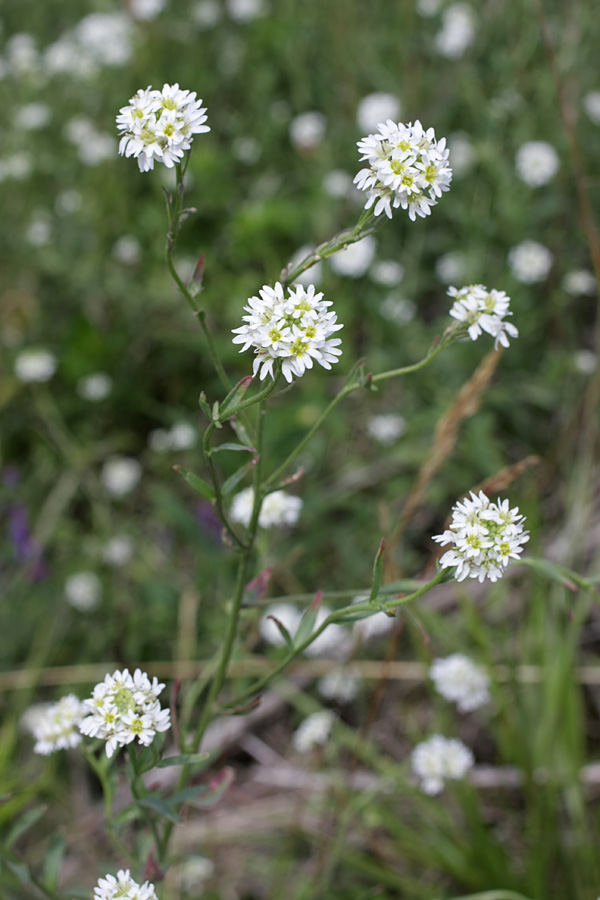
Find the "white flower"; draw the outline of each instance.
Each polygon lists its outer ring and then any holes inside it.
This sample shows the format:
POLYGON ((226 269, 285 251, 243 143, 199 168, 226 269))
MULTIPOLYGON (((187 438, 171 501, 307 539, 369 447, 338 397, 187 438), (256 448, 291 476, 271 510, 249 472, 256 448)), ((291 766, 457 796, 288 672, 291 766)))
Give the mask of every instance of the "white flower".
POLYGON ((328 739, 336 716, 331 710, 322 710, 308 716, 301 724, 294 734, 292 740, 293 746, 296 751, 300 753, 307 753, 319 745, 324 745, 328 739))
MULTIPOLYGON (((367 617, 358 620, 354 623, 353 630, 362 642, 374 638, 380 638, 387 634, 394 627, 395 621, 395 616, 380 610, 367 617)), ((368 599, 368 595, 361 595, 353 598, 353 604, 361 603, 368 599)))
POLYGON ((82 398, 92 402, 99 402, 106 398, 110 393, 112 389, 112 379, 107 373, 100 372, 81 378, 77 381, 76 388, 77 392, 82 398))
POLYGON ((559 167, 559 160, 557 152, 549 143, 541 141, 533 141, 520 146, 516 156, 516 169, 519 178, 530 186, 535 187, 547 184, 555 175, 559 167))
POLYGON ((391 293, 385 298, 380 307, 380 312, 382 316, 398 325, 404 325, 413 320, 416 313, 416 307, 413 302, 396 293, 391 293))
MULTIPOLYGON (((322 260, 313 265, 294 279, 294 283, 307 287, 312 283, 316 288, 322 279, 323 265, 322 260)), ((293 256, 288 265, 288 268, 290 273, 312 252, 313 248, 309 245, 305 245, 298 250, 293 256)))
MULTIPOLYGON (((280 490, 267 495, 264 499, 258 521, 259 526, 265 528, 296 525, 303 503, 302 499, 280 490)), ((254 501, 254 493, 253 488, 249 487, 240 492, 234 497, 230 511, 230 519, 247 527, 250 523, 254 501)))
POLYGON ((469 137, 465 132, 455 132, 448 137, 449 157, 454 177, 460 178, 470 170, 476 161, 476 153, 469 137))
POLYGON ((83 198, 80 192, 74 189, 70 189, 61 192, 57 197, 55 204, 55 211, 60 215, 67 215, 78 211, 81 207, 83 203, 83 198))
POLYGON ((24 383, 45 382, 49 381, 53 376, 57 367, 57 361, 55 356, 48 351, 40 349, 31 349, 20 352, 15 361, 14 368, 16 377, 24 383))
POLYGON ((357 695, 360 683, 360 677, 356 670, 351 668, 341 668, 332 671, 320 679, 317 684, 317 688, 320 694, 328 701, 343 704, 350 703, 357 695))
POLYGON ((189 893, 193 896, 200 897, 199 891, 203 887, 202 883, 212 877, 214 870, 214 863, 209 859, 205 857, 195 855, 187 858, 182 862, 178 869, 179 881, 179 886, 182 891, 189 893))
POLYGON ((323 190, 329 196, 335 198, 344 198, 350 195, 353 189, 353 181, 351 176, 342 170, 332 170, 323 177, 323 190))
POLYGON ((12 35, 6 42, 5 50, 8 70, 16 76, 20 76, 35 72, 38 68, 39 60, 37 49, 35 44, 35 40, 31 34, 24 32, 12 35))
POLYGON ((73 574, 66 579, 65 586, 65 595, 67 600, 72 607, 82 612, 89 612, 96 608, 100 602, 102 594, 102 586, 99 578, 95 573, 86 571, 73 574))
POLYGON ((296 632, 300 623, 302 616, 296 607, 288 603, 283 602, 269 605, 260 621, 259 628, 261 636, 267 643, 276 646, 280 646, 284 644, 285 640, 281 632, 275 622, 270 617, 277 619, 286 629, 292 638, 296 632))
POLYGON ((106 491, 113 496, 118 497, 124 496, 132 491, 140 480, 142 472, 142 466, 136 458, 121 456, 113 456, 104 463, 101 473, 101 481, 106 491))
POLYGON ((32 734, 36 741, 34 752, 43 755, 48 755, 58 750, 76 747, 82 740, 78 727, 86 712, 84 703, 71 693, 54 704, 39 704, 29 709, 22 719, 22 723, 32 734))
POLYGON ((157 732, 165 732, 170 726, 170 714, 168 709, 161 709, 158 697, 164 688, 164 684, 159 684, 155 677, 151 683, 147 674, 137 668, 132 676, 127 669, 105 676, 104 681, 95 686, 92 697, 85 701, 87 716, 79 726, 82 733, 88 736, 106 741, 106 752, 108 757, 112 756, 118 747, 122 747, 137 739, 139 743, 145 746, 151 744, 157 732))
POLYGON ((552 253, 543 245, 533 240, 526 240, 511 249, 508 255, 508 260, 513 276, 519 281, 526 284, 533 284, 544 280, 551 268, 553 259, 552 253))
POLYGON ((139 241, 133 235, 123 235, 115 242, 112 248, 112 256, 117 260, 125 265, 134 266, 140 262, 142 255, 142 250, 139 241))
POLYGON ((169 430, 161 429, 155 429, 150 433, 148 442, 151 449, 157 452, 175 451, 188 449, 194 446, 197 441, 197 433, 195 428, 187 422, 180 422, 171 427, 169 430))
POLYGON ((443 789, 445 780, 455 780, 462 779, 473 766, 474 762, 472 753, 461 741, 454 739, 447 739, 440 735, 434 735, 426 741, 419 743, 414 749, 411 756, 412 770, 419 780, 421 789, 425 793, 431 795, 439 794, 443 789))
POLYGON ((120 898, 124 900, 158 900, 153 885, 147 881, 141 885, 132 879, 129 870, 118 870, 116 878, 111 874, 99 879, 95 887, 93 900, 116 900, 120 898))
POLYGON ((518 336, 518 329, 509 322, 504 321, 505 317, 513 315, 509 309, 510 298, 502 291, 493 290, 489 291, 484 285, 479 284, 464 287, 460 289, 451 286, 447 292, 455 301, 450 311, 450 315, 458 321, 467 332, 471 339, 476 340, 484 331, 495 337, 495 349, 500 344, 509 347, 509 337, 514 338, 518 336))
POLYGON ((440 11, 442 0, 417 0, 416 5, 417 13, 424 18, 430 18, 436 15, 440 11))
POLYGON ((8 180, 23 180, 29 176, 33 169, 33 163, 30 155, 22 152, 0 160, 0 182, 8 180))
POLYGON ((598 367, 598 358, 591 350, 583 349, 574 353, 574 361, 575 367, 580 374, 590 375, 594 373, 598 367))
POLYGON ((216 0, 201 0, 192 8, 192 18, 195 24, 202 30, 212 27, 218 22, 221 16, 221 8, 219 4, 216 0))
POLYGON ((393 287, 398 285, 402 280, 404 276, 404 269, 402 265, 394 260, 382 260, 374 262, 370 269, 369 274, 370 278, 376 283, 386 287, 393 287))
POLYGON ((312 284, 305 288, 301 283, 288 288, 289 297, 285 298, 282 284, 277 282, 274 287, 264 286, 259 292, 260 297, 251 297, 245 309, 248 314, 241 318, 246 324, 234 330, 233 343, 243 343, 242 352, 252 346, 255 351, 253 374, 260 372, 261 381, 268 374, 274 377, 273 366, 279 359, 284 377, 289 382, 300 376, 316 362, 328 370, 342 352, 338 349, 341 340, 330 336, 344 326, 337 324, 336 313, 326 311, 332 302, 322 300, 323 293, 316 294, 312 284))
POLYGON ((325 132, 327 121, 324 115, 315 111, 311 111, 296 116, 292 121, 289 128, 291 141, 295 148, 300 151, 310 151, 315 149, 322 142, 325 132))
POLYGON ((460 252, 449 252, 438 259, 435 265, 436 274, 439 280, 446 284, 462 280, 466 269, 464 257, 460 252))
POLYGON ((358 278, 366 274, 372 262, 376 249, 376 240, 373 236, 369 235, 360 240, 347 246, 330 257, 329 261, 332 269, 340 276, 358 278))
POLYGON ((178 84, 170 85, 164 84, 162 91, 154 90, 150 87, 139 91, 131 99, 128 106, 121 108, 116 120, 120 134, 119 153, 128 157, 136 157, 141 172, 152 170, 156 160, 171 168, 182 159, 185 151, 191 148, 193 135, 210 131, 206 124, 206 108, 201 107, 202 100, 196 99, 196 93, 180 89, 178 84))
POLYGON ((75 38, 85 52, 101 65, 112 66, 122 66, 130 60, 132 53, 133 26, 129 18, 123 13, 91 13, 79 22, 74 31, 75 38))
POLYGON ((405 419, 400 415, 391 413, 372 416, 367 423, 367 429, 370 435, 383 445, 391 445, 403 434, 406 426, 405 419))
MULTIPOLYGON (((309 656, 330 656, 337 658, 344 656, 349 649, 351 643, 351 639, 345 627, 336 623, 330 623, 303 652, 309 656)), ((318 611, 314 625, 313 632, 319 628, 332 611, 327 606, 321 606, 318 611)))
POLYGON ((41 129, 45 127, 51 119, 52 113, 50 107, 44 103, 34 102, 23 106, 17 112, 14 120, 16 126, 26 131, 33 131, 41 129))
POLYGON ((460 712, 468 712, 476 709, 489 702, 489 677, 485 670, 463 654, 457 653, 444 658, 435 659, 431 666, 429 675, 437 692, 446 699, 455 703, 460 712))
POLYGON ((593 91, 584 96, 582 103, 584 110, 590 119, 595 124, 600 124, 600 91, 593 91))
POLYGON ((511 558, 518 559, 522 551, 522 545, 529 540, 529 533, 523 530, 524 515, 518 513, 518 508, 509 508, 508 500, 491 502, 481 490, 478 495, 470 492, 470 498, 465 498, 454 506, 451 524, 443 534, 434 536, 433 539, 442 545, 453 544, 452 548, 441 557, 440 564, 442 568, 456 567, 455 577, 460 582, 468 576, 483 582, 486 577, 495 582, 502 576, 511 558))
POLYGON ((227 0, 226 5, 227 13, 232 20, 243 24, 251 21, 266 14, 266 10, 264 0, 227 0))
POLYGON ((35 213, 25 234, 26 240, 35 247, 42 247, 49 244, 52 236, 52 227, 50 219, 47 213, 43 210, 40 210, 35 213))
POLYGON ((362 132, 366 133, 371 132, 378 127, 379 123, 389 120, 397 121, 400 113, 400 100, 395 96, 388 93, 376 92, 366 96, 359 102, 356 119, 358 125, 362 132))
POLYGON ((250 135, 245 135, 237 138, 233 141, 231 149, 234 157, 240 161, 248 165, 252 165, 258 161, 261 155, 262 149, 260 142, 255 138, 250 135))
POLYGON ((369 135, 357 143, 362 159, 367 161, 368 166, 360 170, 354 180, 359 189, 367 192, 366 210, 374 207, 375 217, 384 212, 391 219, 393 208, 401 207, 408 211, 409 217, 414 221, 417 215, 424 217, 430 214, 430 209, 450 186, 452 171, 448 164, 449 154, 444 137, 438 143, 433 127, 424 132, 421 122, 402 124, 389 120, 378 125, 378 133, 369 135))
POLYGON ((463 3, 458 3, 446 8, 442 18, 442 27, 435 39, 435 47, 440 54, 450 59, 456 59, 461 57, 474 40, 475 34, 474 16, 471 7, 463 3))
POLYGON ((166 5, 167 0, 130 0, 129 7, 131 14, 135 19, 145 21, 150 21, 154 19, 162 12, 166 5))
POLYGON ((102 555, 103 561, 108 565, 120 567, 126 564, 132 557, 134 548, 132 540, 126 535, 116 535, 106 543, 102 555))
POLYGON ((598 288, 596 279, 594 275, 591 271, 584 269, 572 271, 566 274, 563 279, 563 288, 570 294, 574 296, 594 296, 597 292, 598 288))

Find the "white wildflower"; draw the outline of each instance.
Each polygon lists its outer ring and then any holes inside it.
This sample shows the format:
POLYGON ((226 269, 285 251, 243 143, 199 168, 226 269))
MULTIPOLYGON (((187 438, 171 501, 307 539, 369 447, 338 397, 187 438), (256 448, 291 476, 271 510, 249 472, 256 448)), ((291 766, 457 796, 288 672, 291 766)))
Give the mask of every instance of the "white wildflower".
POLYGON ((26 131, 36 131, 45 127, 50 121, 52 114, 50 107, 46 104, 39 102, 34 102, 20 107, 17 112, 14 120, 16 127, 26 131))
POLYGON ((118 261, 125 265, 133 266, 138 264, 141 260, 142 254, 142 248, 137 238, 131 235, 123 235, 113 244, 112 251, 112 256, 118 261))
POLYGON ((185 151, 191 148, 193 135, 210 131, 206 124, 206 108, 201 107, 202 100, 196 100, 196 93, 180 89, 178 84, 171 85, 165 84, 161 92, 150 87, 139 91, 131 99, 128 106, 122 107, 116 119, 120 135, 119 154, 136 157, 141 172, 153 170, 155 160, 171 168, 182 159, 185 151))
POLYGON ((96 608, 100 602, 102 595, 102 586, 100 580, 96 574, 92 572, 85 571, 72 574, 66 579, 65 586, 65 595, 68 602, 72 607, 81 612, 89 612, 96 608))
POLYGON ((21 152, 5 158, 0 159, 0 183, 9 180, 14 180, 18 181, 26 179, 30 175, 33 170, 33 162, 30 154, 21 152))
POLYGON ((260 621, 259 628, 261 637, 268 643, 275 646, 280 646, 284 644, 285 640, 281 632, 273 618, 277 619, 284 627, 288 632, 292 638, 296 632, 300 623, 302 616, 298 609, 290 603, 281 602, 270 605, 266 610, 260 621))
POLYGON ((372 416, 367 423, 367 429, 370 435, 376 440, 383 445, 391 445, 403 434, 406 426, 405 420, 401 415, 391 413, 372 416))
POLYGON ((79 730, 79 725, 85 715, 86 710, 83 702, 71 693, 54 704, 39 704, 29 709, 22 720, 23 726, 32 734, 36 741, 34 752, 43 755, 48 755, 58 750, 76 747, 82 740, 79 730))
POLYGON ((447 8, 442 17, 442 27, 435 39, 435 46, 438 53, 450 59, 460 58, 468 47, 473 43, 475 35, 474 13, 471 7, 463 3, 457 3, 447 8))
POLYGON ((233 141, 231 149, 234 157, 247 165, 251 165, 257 162, 260 158, 262 152, 262 148, 260 143, 257 139, 250 135, 245 135, 237 138, 233 141))
POLYGON ((543 281, 548 274, 552 265, 553 255, 545 246, 538 242, 531 240, 526 240, 515 246, 509 251, 508 260, 512 273, 516 280, 526 284, 531 284, 543 281))
POLYGON ((197 431, 192 425, 186 422, 180 422, 171 427, 169 430, 163 429, 155 429, 150 433, 148 441, 150 448, 156 452, 179 451, 191 448, 197 443, 197 431))
POLYGON ((322 710, 308 716, 301 724, 292 737, 293 748, 299 753, 308 753, 317 746, 326 744, 336 717, 331 710, 322 710))
POLYGON ((98 372, 81 378, 77 381, 76 388, 77 392, 82 398, 92 402, 99 402, 105 399, 110 393, 112 389, 112 378, 107 374, 102 372, 98 372))
POLYGON ((333 198, 344 198, 349 196, 353 189, 353 183, 352 176, 342 170, 332 170, 323 177, 323 189, 326 194, 333 198))
POLYGON ((393 287, 398 285, 402 280, 404 276, 404 269, 402 265, 394 260, 381 260, 373 263, 369 271, 369 277, 376 283, 386 287, 393 287))
POLYGON ((436 15, 441 10, 442 0, 417 0, 416 5, 417 13, 424 18, 430 18, 436 15))
POLYGON ((131 492, 140 480, 142 472, 142 467, 139 461, 135 458, 123 456, 113 456, 104 463, 101 473, 101 481, 106 491, 114 497, 121 497, 131 492))
POLYGON ((26 32, 20 32, 13 35, 6 41, 5 49, 7 69, 16 76, 25 76, 33 73, 38 70, 39 62, 39 57, 34 38, 32 35, 26 32))
POLYGON ((597 280, 591 271, 584 269, 579 270, 574 270, 566 274, 563 279, 563 288, 570 294, 574 296, 594 296, 598 290, 597 280))
MULTIPOLYGON (((258 521, 259 526, 265 528, 295 525, 299 517, 303 502, 301 498, 289 494, 281 490, 269 494, 264 498, 258 521)), ((249 487, 240 492, 234 497, 230 511, 230 519, 247 527, 250 523, 254 501, 254 493, 253 488, 249 487)))
POLYGON ((249 22, 266 14, 266 9, 264 0, 226 0, 226 8, 228 16, 233 20, 239 23, 244 24, 249 22))
POLYGON ((435 269, 437 277, 442 283, 449 284, 463 279, 466 268, 466 264, 463 254, 454 251, 446 254, 439 258, 435 265, 435 269))
POLYGON ((447 739, 440 735, 434 735, 426 741, 419 743, 414 749, 411 756, 412 770, 419 780, 421 789, 425 794, 436 795, 442 791, 446 780, 461 780, 473 766, 474 762, 472 753, 461 741, 454 739, 447 739))
POLYGON ((600 91, 592 91, 584 96, 582 103, 584 110, 590 119, 595 124, 600 124, 600 91))
POLYGON ((60 215, 69 215, 78 211, 83 206, 83 197, 80 192, 74 189, 68 189, 58 194, 54 207, 56 212, 60 215))
POLYGON ((460 712, 469 712, 482 706, 489 701, 489 676, 485 670, 463 654, 457 653, 444 658, 435 659, 430 668, 429 675, 437 692, 446 699, 455 703, 460 712))
POLYGON ((132 540, 126 535, 115 535, 105 544, 102 554, 102 560, 108 565, 116 567, 120 567, 128 563, 132 557, 134 548, 132 540))
POLYGON ((460 323, 472 340, 476 340, 484 331, 491 335, 495 338, 495 349, 500 344, 508 348, 510 338, 518 337, 518 329, 510 323, 505 321, 505 317, 513 315, 509 309, 510 299, 505 292, 493 289, 489 292, 484 285, 478 284, 460 288, 450 287, 447 294, 455 300, 449 314, 460 323))
POLYGON ((14 368, 16 377, 21 381, 25 383, 46 382, 50 380, 55 373, 57 366, 57 361, 55 356, 49 351, 40 349, 31 349, 20 352, 15 361, 14 368))
POLYGON ((524 517, 516 507, 511 509, 507 500, 491 502, 481 490, 478 495, 471 492, 470 498, 465 498, 454 506, 451 524, 443 534, 432 537, 443 546, 450 544, 454 546, 441 557, 440 564, 442 568, 456 567, 455 577, 459 582, 470 576, 483 582, 486 577, 495 582, 503 575, 510 559, 518 559, 522 551, 522 545, 529 540, 529 533, 523 530, 524 517))
POLYGON ((192 8, 192 19, 199 29, 203 30, 213 27, 218 22, 221 17, 221 8, 219 4, 216 0, 201 0, 192 8))
POLYGON ((413 301, 407 299, 396 293, 391 293, 381 302, 380 311, 382 317, 399 325, 404 325, 413 320, 416 313, 416 306, 413 301))
POLYGON ((88 716, 80 723, 80 729, 83 734, 106 741, 106 752, 108 757, 112 756, 118 747, 122 747, 137 739, 139 743, 145 746, 151 744, 157 732, 165 732, 170 726, 170 714, 168 709, 161 709, 158 698, 164 687, 155 677, 151 683, 147 674, 136 668, 132 676, 127 669, 105 676, 104 681, 95 686, 92 697, 84 702, 88 716))
POLYGON ((34 215, 25 233, 26 240, 34 247, 42 247, 49 244, 52 236, 52 226, 50 218, 47 212, 43 210, 39 210, 34 215))
POLYGON ((378 127, 379 123, 389 120, 397 121, 399 116, 401 107, 399 99, 395 96, 388 93, 376 92, 366 96, 359 102, 356 119, 359 127, 363 133, 367 133, 371 132, 378 127))
POLYGON ((343 249, 338 251, 329 258, 330 265, 336 274, 344 277, 359 278, 366 274, 373 260, 376 249, 376 240, 371 234, 349 245, 343 249))
POLYGON ((374 207, 375 217, 384 212, 391 219, 393 208, 401 207, 408 211, 409 217, 414 221, 417 215, 424 217, 430 214, 431 207, 436 205, 443 192, 449 189, 452 176, 452 171, 448 164, 449 152, 444 138, 437 142, 433 127, 425 131, 419 121, 407 124, 395 123, 390 119, 378 125, 378 133, 369 135, 357 143, 362 159, 368 161, 368 166, 360 170, 354 180, 358 188, 367 192, 366 210, 374 207))
POLYGON ((183 891, 199 898, 202 894, 198 892, 203 888, 203 883, 212 877, 214 870, 214 863, 208 858, 197 855, 189 856, 178 867, 179 888, 183 891))
POLYGON ((154 885, 147 881, 140 885, 131 877, 129 870, 118 870, 116 878, 111 873, 100 879, 94 889, 94 895, 93 900, 116 900, 120 898, 124 900, 157 900, 154 885))
POLYGON ((129 5, 130 12, 135 19, 143 21, 150 21, 154 19, 163 11, 166 6, 167 0, 130 0, 129 5))
POLYGON ((574 353, 574 364, 577 371, 585 375, 590 375, 594 373, 598 367, 598 357, 591 350, 583 349, 574 353))
POLYGON ((324 115, 315 111, 311 111, 296 116, 292 121, 289 128, 291 142, 298 151, 311 151, 320 145, 324 137, 327 121, 324 115))
POLYGON ((546 142, 540 141, 532 141, 520 146, 516 156, 516 169, 519 178, 527 184, 533 187, 541 186, 548 183, 555 175, 559 167, 559 157, 553 146, 546 142))
POLYGON ((357 671, 350 667, 336 669, 326 675, 319 680, 317 684, 317 689, 323 698, 331 702, 342 704, 350 703, 357 695, 360 683, 360 677, 357 671))
POLYGON ((100 65, 113 66, 122 66, 130 60, 133 50, 132 46, 133 28, 131 21, 124 13, 117 12, 113 13, 92 13, 83 18, 78 24, 74 31, 75 40, 88 55, 100 65))
POLYGON ((344 326, 337 324, 336 313, 327 311, 332 302, 322 300, 323 293, 316 293, 312 284, 306 288, 299 284, 289 287, 286 299, 281 283, 277 282, 274 287, 264 286, 259 292, 259 296, 252 297, 244 308, 247 314, 241 318, 246 324, 234 330, 233 342, 244 344, 240 353, 252 346, 255 352, 253 375, 259 373, 262 380, 269 374, 274 377, 273 366, 280 359, 283 375, 288 382, 303 375, 306 370, 312 368, 314 360, 328 370, 337 361, 342 352, 338 348, 342 340, 330 337, 344 326))

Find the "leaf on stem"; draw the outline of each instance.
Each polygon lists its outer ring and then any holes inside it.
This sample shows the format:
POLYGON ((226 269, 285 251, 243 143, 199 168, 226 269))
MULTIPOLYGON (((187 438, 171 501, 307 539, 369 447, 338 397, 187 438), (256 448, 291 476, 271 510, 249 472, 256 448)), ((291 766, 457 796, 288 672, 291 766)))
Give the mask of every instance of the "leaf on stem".
POLYGON ((234 387, 225 398, 221 405, 221 417, 226 416, 227 414, 227 410, 233 408, 239 404, 243 398, 248 388, 254 380, 253 376, 248 375, 241 379, 234 387))
POLYGON ((252 605, 256 600, 261 599, 265 594, 273 571, 273 567, 267 567, 260 572, 256 577, 246 584, 245 588, 244 605, 252 605))
POLYGON ((184 469, 181 466, 177 465, 172 467, 176 472, 182 476, 192 489, 211 502, 215 499, 215 492, 211 485, 193 473, 184 469))
POLYGON ((204 254, 201 254, 198 258, 192 275, 188 284, 187 289, 192 297, 196 297, 202 289, 205 260, 204 254))
POLYGON ((219 452, 227 450, 230 451, 244 451, 254 453, 256 453, 256 448, 233 442, 224 442, 211 449, 210 454, 211 456, 219 452))
POLYGON ((229 420, 229 424, 242 444, 250 446, 253 442, 244 424, 236 416, 232 416, 229 420))
POLYGON ((168 801, 174 804, 185 803, 189 803, 195 807, 206 809, 212 807, 219 801, 235 779, 235 773, 233 768, 227 766, 220 771, 207 785, 200 785, 192 786, 176 793, 168 801))
POLYGON ((157 794, 151 794, 137 801, 139 806, 150 809, 175 824, 180 822, 179 816, 171 804, 157 794))
POLYGON ((206 753, 190 753, 164 758, 158 763, 157 768, 165 768, 184 765, 188 766, 202 764, 206 763, 210 758, 210 754, 206 753))
POLYGON ((317 617, 322 604, 323 591, 318 591, 310 605, 303 615, 293 640, 293 647, 296 649, 304 644, 312 634, 314 630, 317 617))
POLYGON ((3 845, 9 850, 15 844, 19 837, 32 827, 44 814, 47 810, 47 806, 36 806, 23 814, 12 827, 3 845))
POLYGON ((374 603, 378 597, 381 585, 383 573, 383 554, 385 546, 385 542, 382 538, 374 561, 371 590, 369 598, 369 602, 374 603))
POLYGON ((61 868, 66 846, 65 837, 59 833, 55 833, 51 838, 44 862, 42 876, 42 884, 51 892, 57 892, 61 868))
POLYGON ((212 413, 210 405, 208 404, 206 395, 204 391, 202 391, 199 397, 199 405, 205 415, 209 421, 212 421, 212 413))
POLYGON ((233 492, 239 483, 256 465, 259 459, 259 455, 257 454, 248 462, 235 472, 223 483, 221 491, 223 496, 227 496, 233 492))

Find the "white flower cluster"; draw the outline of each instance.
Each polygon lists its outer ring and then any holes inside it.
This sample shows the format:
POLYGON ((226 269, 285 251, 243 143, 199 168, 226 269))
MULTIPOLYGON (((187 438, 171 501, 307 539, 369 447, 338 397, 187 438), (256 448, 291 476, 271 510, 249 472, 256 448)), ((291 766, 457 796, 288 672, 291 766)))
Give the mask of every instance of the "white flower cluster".
POLYGON ((453 544, 452 548, 441 557, 440 564, 442 568, 457 567, 455 577, 459 582, 469 576, 483 582, 486 577, 495 582, 502 576, 511 558, 517 559, 522 551, 522 545, 529 540, 529 533, 523 530, 524 516, 519 514, 517 506, 510 510, 508 500, 491 502, 481 490, 478 495, 471 492, 471 499, 466 498, 454 506, 451 524, 444 533, 432 538, 442 545, 453 544))
POLYGON ((177 83, 173 85, 164 84, 162 91, 152 90, 151 86, 144 90, 140 90, 131 99, 128 106, 121 108, 116 119, 121 136, 119 154, 137 158, 140 171, 145 172, 153 169, 155 160, 171 168, 180 161, 185 151, 190 149, 194 134, 207 132, 211 130, 206 124, 206 108, 201 107, 202 100, 196 100, 196 93, 180 89, 177 83))
POLYGON ((459 740, 446 738, 440 735, 434 735, 427 740, 418 744, 414 749, 411 756, 412 770, 419 780, 421 789, 425 793, 431 795, 439 794, 443 789, 445 780, 461 780, 473 766, 474 760, 471 751, 459 740))
POLYGON ((385 123, 378 124, 378 133, 369 135, 357 143, 362 160, 368 160, 368 167, 359 171, 354 180, 358 188, 367 192, 366 210, 373 206, 376 217, 383 212, 391 219, 393 208, 407 209, 410 218, 414 221, 417 214, 422 217, 429 215, 431 208, 449 187, 452 178, 445 138, 436 141, 433 127, 425 131, 419 121, 407 124, 395 123, 389 118, 385 123))
POLYGON ((332 711, 328 710, 322 710, 308 716, 301 724, 294 734, 292 740, 294 749, 300 753, 308 753, 315 747, 319 745, 324 745, 328 740, 331 729, 336 717, 332 711))
POLYGON ((24 725, 32 734, 36 741, 34 752, 43 755, 48 755, 58 750, 76 747, 83 740, 78 729, 79 725, 86 713, 85 704, 74 695, 70 694, 53 704, 41 704, 30 709, 24 717, 24 725))
POLYGON ((534 240, 526 240, 510 249, 508 256, 509 266, 515 279, 525 284, 533 284, 543 281, 549 273, 553 260, 553 255, 547 247, 534 240))
POLYGON ((315 287, 311 284, 306 288, 299 284, 288 288, 289 296, 285 298, 282 284, 277 282, 274 287, 264 286, 259 292, 260 296, 250 298, 245 309, 249 313, 241 318, 246 324, 234 330, 233 343, 243 343, 241 353, 251 346, 255 348, 254 375, 260 370, 260 378, 264 379, 268 372, 274 378, 273 367, 277 360, 281 360, 283 375, 288 382, 303 375, 306 369, 312 368, 314 360, 327 369, 337 362, 341 352, 338 347, 342 340, 330 336, 344 326, 337 324, 337 314, 326 311, 332 302, 322 300, 323 293, 315 294, 315 287))
MULTIPOLYGON (((301 498, 288 494, 284 491, 276 491, 267 495, 264 499, 258 521, 258 525, 263 528, 290 526, 296 525, 303 502, 301 498)), ((254 502, 254 493, 253 488, 249 487, 240 492, 234 497, 230 511, 230 519, 247 527, 250 523, 254 502)))
POLYGON ((91 699, 84 701, 89 714, 80 724, 80 731, 87 736, 107 741, 106 750, 108 758, 113 755, 117 747, 123 747, 136 739, 144 746, 151 744, 157 732, 165 732, 170 726, 170 713, 168 709, 161 709, 158 697, 165 685, 159 683, 155 677, 151 683, 146 673, 137 668, 132 676, 127 669, 106 676, 103 682, 96 685, 91 699))
POLYGON ((555 175, 559 167, 559 158, 557 152, 551 144, 543 141, 532 141, 524 144, 519 149, 516 156, 516 169, 518 177, 527 184, 533 187, 541 186, 548 183, 555 175))
POLYGON ((109 874, 99 879, 97 885, 94 889, 94 895, 93 900, 129 900, 157 900, 157 896, 153 885, 147 881, 140 885, 131 878, 130 870, 118 870, 116 877, 109 874))
POLYGON ((513 314, 509 310, 510 299, 505 292, 493 289, 489 292, 483 284, 476 284, 460 288, 450 287, 446 293, 455 300, 449 314, 459 322, 464 323, 471 339, 476 340, 484 331, 495 337, 495 349, 500 344, 509 347, 509 337, 513 338, 518 337, 518 331, 516 327, 503 319, 513 314))
POLYGON ((51 352, 41 349, 29 349, 21 352, 15 360, 14 369, 16 377, 24 383, 41 383, 49 381, 55 373, 57 368, 57 359, 51 352))
POLYGON ((470 712, 482 706, 489 701, 489 677, 486 671, 463 654, 456 653, 444 658, 434 659, 429 674, 437 692, 446 699, 457 704, 458 712, 470 712))

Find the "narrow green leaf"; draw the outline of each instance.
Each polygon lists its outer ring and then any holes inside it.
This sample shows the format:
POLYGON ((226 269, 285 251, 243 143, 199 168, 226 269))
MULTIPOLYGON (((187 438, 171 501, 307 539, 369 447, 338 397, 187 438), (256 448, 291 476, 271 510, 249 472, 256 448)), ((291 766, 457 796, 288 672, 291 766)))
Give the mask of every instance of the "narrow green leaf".
POLYGON ((573 592, 577 590, 577 585, 571 577, 569 571, 563 567, 551 562, 547 559, 528 556, 519 562, 525 564, 545 577, 555 582, 560 584, 573 592))
POLYGON ((42 882, 47 889, 52 892, 56 891, 58 887, 60 873, 66 845, 63 834, 55 833, 52 837, 47 851, 43 867, 42 878, 42 882))
POLYGON ((178 792, 168 799, 172 804, 185 803, 192 803, 195 807, 202 808, 209 808, 215 805, 234 781, 235 773, 231 767, 225 767, 206 785, 196 785, 178 792))
POLYGON ((158 795, 152 794, 138 801, 138 804, 143 807, 151 809, 163 817, 177 825, 180 821, 178 815, 168 802, 158 795))
POLYGON ((248 473, 252 471, 258 460, 258 455, 256 455, 247 463, 242 466, 227 479, 223 484, 221 490, 223 496, 227 496, 233 492, 239 483, 248 473))
POLYGON ((248 431, 243 423, 236 416, 232 416, 229 420, 229 423, 241 443, 247 446, 251 446, 253 442, 248 431))
POLYGON ((12 848, 22 834, 28 830, 40 819, 47 809, 45 806, 37 806, 27 811, 19 818, 10 831, 5 842, 4 846, 8 849, 12 848))
POLYGON ((316 619, 322 604, 322 592, 318 591, 310 605, 304 613, 297 631, 293 640, 293 647, 297 648, 306 642, 306 641, 312 634, 315 628, 316 619))
POLYGON ((273 615, 268 615, 266 618, 272 620, 277 627, 281 634, 289 650, 293 651, 294 647, 294 643, 292 638, 289 632, 282 622, 273 615))
POLYGON ((190 486, 195 491, 212 502, 215 498, 214 490, 211 485, 190 471, 184 469, 180 466, 173 466, 174 470, 179 473, 190 486))
POLYGON ((246 376, 238 382, 225 398, 221 405, 221 410, 220 414, 221 418, 227 415, 227 411, 234 408, 241 402, 248 388, 254 379, 253 376, 246 376))
POLYGON ((255 448, 243 444, 232 442, 225 442, 215 446, 212 450, 213 454, 226 450, 233 451, 244 451, 254 453, 256 452, 255 448))
POLYGON ((202 391, 199 397, 199 403, 200 407, 207 418, 212 422, 212 414, 210 406, 207 401, 206 395, 204 391, 202 391))
POLYGON ((385 542, 382 538, 373 565, 372 584, 369 598, 369 602, 373 603, 377 600, 381 586, 383 571, 383 553, 385 545, 385 542))
POLYGON ((198 754, 184 754, 165 758, 158 763, 157 768, 165 768, 175 766, 190 765, 194 765, 207 762, 210 758, 210 754, 206 753, 200 753, 198 754))

